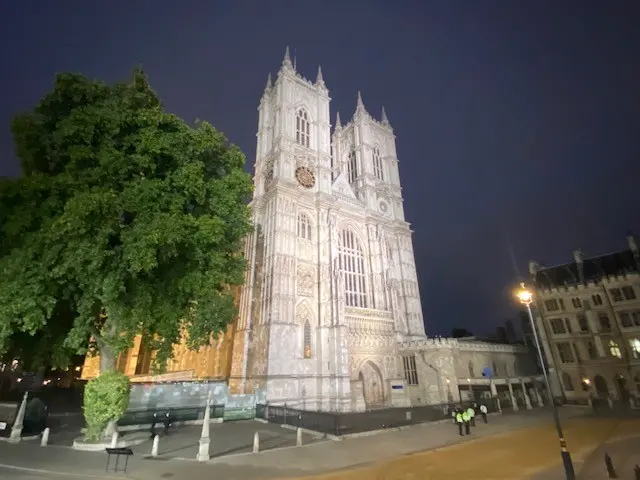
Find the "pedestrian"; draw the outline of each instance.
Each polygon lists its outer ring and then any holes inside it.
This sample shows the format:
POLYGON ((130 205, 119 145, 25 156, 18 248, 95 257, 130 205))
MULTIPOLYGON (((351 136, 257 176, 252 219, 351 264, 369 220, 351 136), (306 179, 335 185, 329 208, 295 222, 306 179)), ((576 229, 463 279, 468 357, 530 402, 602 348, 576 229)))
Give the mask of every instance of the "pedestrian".
POLYGON ((170 413, 171 412, 167 411, 164 420, 164 435, 168 435, 169 433, 169 429, 171 425, 171 418, 170 413))
POLYGON ((453 406, 451 406, 449 407, 451 414, 452 420, 454 424, 454 426, 457 422, 456 417, 457 413, 457 409, 453 406))
POLYGON ((150 435, 152 439, 156 435, 155 428, 157 421, 157 414, 155 411, 153 414, 151 426, 150 435))
POLYGON ((474 408, 470 406, 467 410, 467 412, 470 418, 470 425, 475 427, 475 412, 474 408))
POLYGON ((480 411, 482 415, 484 423, 487 424, 487 409, 486 405, 482 404, 480 406, 480 411))
POLYGON ((462 419, 464 423, 465 433, 467 435, 471 434, 470 433, 470 419, 469 415, 467 411, 464 411, 462 414, 462 419))
POLYGON ((458 426, 459 436, 464 436, 463 430, 463 426, 464 420, 463 415, 460 411, 456 411, 458 412, 455 412, 456 417, 455 415, 456 422, 458 426))

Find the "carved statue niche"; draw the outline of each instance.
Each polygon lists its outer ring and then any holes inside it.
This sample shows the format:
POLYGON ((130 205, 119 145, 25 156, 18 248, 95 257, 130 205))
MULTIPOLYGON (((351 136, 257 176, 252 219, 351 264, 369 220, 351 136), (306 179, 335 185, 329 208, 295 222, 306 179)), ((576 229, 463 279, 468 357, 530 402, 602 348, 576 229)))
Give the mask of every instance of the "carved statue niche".
POLYGON ((297 294, 303 296, 313 296, 314 284, 314 273, 312 267, 307 265, 298 265, 297 270, 297 294))

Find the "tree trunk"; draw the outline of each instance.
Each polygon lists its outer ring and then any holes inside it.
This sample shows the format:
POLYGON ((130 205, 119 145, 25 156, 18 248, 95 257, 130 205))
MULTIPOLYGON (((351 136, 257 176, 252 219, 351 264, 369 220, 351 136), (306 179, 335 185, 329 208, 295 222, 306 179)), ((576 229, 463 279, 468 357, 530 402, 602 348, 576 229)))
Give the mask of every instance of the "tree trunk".
MULTIPOLYGON (((116 369, 116 358, 111 347, 102 339, 97 340, 100 358, 99 363, 99 375, 106 373, 114 372, 116 369)), ((114 432, 117 432, 117 420, 110 420, 106 427, 103 435, 106 440, 110 440, 114 432)))

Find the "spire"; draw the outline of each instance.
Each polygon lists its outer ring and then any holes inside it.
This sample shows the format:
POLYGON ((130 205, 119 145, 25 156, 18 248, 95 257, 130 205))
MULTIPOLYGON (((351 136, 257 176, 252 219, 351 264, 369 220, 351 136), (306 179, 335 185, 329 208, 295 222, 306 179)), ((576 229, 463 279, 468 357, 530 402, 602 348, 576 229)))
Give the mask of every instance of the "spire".
POLYGON ((381 119, 381 123, 384 125, 390 125, 386 112, 384 106, 382 106, 381 119))
POLYGON ((337 112, 336 117, 336 121, 335 128, 337 129, 341 129, 342 127, 341 123, 340 116, 339 112, 337 112))
POLYGON ((323 86, 325 85, 321 68, 321 66, 318 66, 318 69, 316 83, 318 85, 323 86))
POLYGON ((359 92, 358 90, 357 97, 357 109, 365 109, 362 99, 360 90, 359 92))
POLYGON ((271 73, 269 73, 268 76, 267 82, 265 87, 265 91, 267 91, 271 89, 272 87, 272 80, 271 73))
POLYGON ((286 47, 284 58, 283 61, 283 66, 286 67, 293 68, 293 66, 291 62, 290 54, 289 50, 289 46, 286 47))

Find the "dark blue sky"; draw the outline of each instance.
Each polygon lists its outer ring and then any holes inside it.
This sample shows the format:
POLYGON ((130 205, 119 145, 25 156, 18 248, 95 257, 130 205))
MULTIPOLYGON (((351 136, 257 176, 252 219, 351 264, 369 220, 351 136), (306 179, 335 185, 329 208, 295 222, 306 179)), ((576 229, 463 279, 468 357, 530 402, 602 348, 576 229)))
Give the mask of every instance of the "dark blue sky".
POLYGON ((52 2, 20 0, 0 4, 0 87, 4 93, 0 107, 0 175, 18 175, 19 169, 9 129, 11 116, 30 107, 52 86, 54 72, 70 70, 111 81, 126 79, 135 64, 142 64, 167 108, 188 120, 200 118, 211 122, 244 150, 252 167, 255 153, 256 109, 268 73, 278 71, 286 44, 296 53, 298 70, 313 80, 320 63, 332 100, 332 118, 338 109, 345 120, 353 113, 359 88, 366 107, 377 118, 383 103, 396 133, 407 218, 413 225, 415 250, 427 330, 431 334, 447 334, 453 326, 464 326, 475 332, 487 331, 513 313, 508 287, 516 279, 504 232, 509 234, 520 273, 525 273, 529 258, 550 264, 571 260, 573 248, 581 247, 590 255, 626 247, 625 231, 639 229, 640 125, 640 4, 636 1, 437 1, 212 1, 125 0, 52 2))

